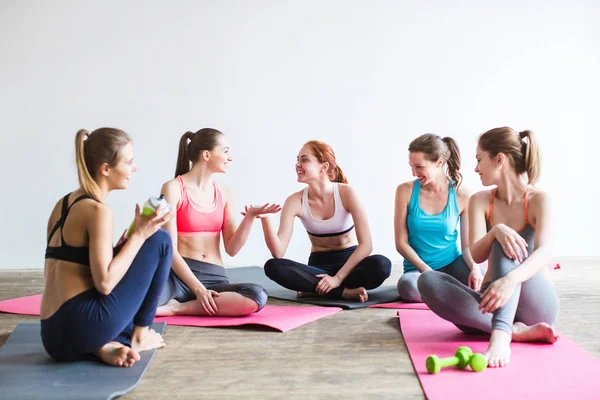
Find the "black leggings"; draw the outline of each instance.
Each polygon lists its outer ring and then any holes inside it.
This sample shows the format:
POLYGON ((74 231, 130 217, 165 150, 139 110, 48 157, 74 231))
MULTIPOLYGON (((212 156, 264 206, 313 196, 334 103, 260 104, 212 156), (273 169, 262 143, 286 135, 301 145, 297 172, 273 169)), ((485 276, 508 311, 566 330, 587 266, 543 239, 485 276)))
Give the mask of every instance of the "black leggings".
MULTIPOLYGON (((294 291, 309 292, 315 292, 317 284, 321 280, 315 276, 321 274, 327 274, 333 276, 340 270, 358 246, 353 246, 343 250, 311 253, 307 265, 283 258, 268 260, 264 267, 265 273, 268 277, 282 286, 294 291)), ((338 288, 332 290, 326 295, 332 297, 341 297, 344 289, 363 287, 368 290, 380 286, 391 274, 391 260, 381 255, 372 255, 363 259, 350 273, 338 288)))

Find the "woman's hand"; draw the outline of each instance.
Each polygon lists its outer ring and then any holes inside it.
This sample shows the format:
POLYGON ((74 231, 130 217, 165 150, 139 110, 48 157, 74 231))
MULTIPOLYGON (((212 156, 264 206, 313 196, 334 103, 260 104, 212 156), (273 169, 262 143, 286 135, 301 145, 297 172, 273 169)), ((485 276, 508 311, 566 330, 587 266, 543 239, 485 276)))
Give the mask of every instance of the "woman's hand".
POLYGON ((315 276, 321 279, 317 285, 316 290, 317 294, 322 295, 326 294, 333 289, 337 288, 341 285, 341 281, 336 276, 332 276, 325 274, 319 274, 315 276))
POLYGON ((273 214, 281 211, 282 207, 278 204, 273 204, 267 203, 262 206, 245 206, 245 210, 240 213, 244 216, 248 215, 248 216, 262 219, 267 217, 267 214, 273 214))
POLYGON ((499 224, 494 226, 495 231, 494 236, 501 246, 507 257, 522 262, 528 256, 527 249, 528 245, 524 238, 519 235, 515 230, 503 224, 499 224))
POLYGON ((507 275, 495 281, 491 284, 483 294, 479 309, 484 314, 489 312, 492 313, 505 304, 513 293, 516 286, 516 283, 507 275))
POLYGON ((202 309, 206 315, 214 315, 218 312, 218 308, 214 298, 219 296, 220 294, 213 290, 209 290, 204 287, 202 287, 195 290, 196 299, 202 309))
POLYGON ((159 204, 154 213, 147 217, 140 215, 140 206, 136 204, 133 234, 137 234, 145 240, 151 236, 175 215, 175 212, 171 210, 163 216, 159 217, 161 214, 162 205, 159 204))
POLYGON ((479 292, 481 288, 483 277, 483 276, 479 267, 475 265, 471 271, 468 278, 468 286, 474 290, 479 292))

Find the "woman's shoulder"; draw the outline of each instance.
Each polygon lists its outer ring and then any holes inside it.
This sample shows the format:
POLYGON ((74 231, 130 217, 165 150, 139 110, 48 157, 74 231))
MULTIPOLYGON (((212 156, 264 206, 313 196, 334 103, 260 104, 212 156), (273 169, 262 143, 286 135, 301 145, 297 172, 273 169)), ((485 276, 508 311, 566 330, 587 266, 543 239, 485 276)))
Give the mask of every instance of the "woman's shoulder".
POLYGON ((494 189, 485 189, 487 190, 482 190, 476 192, 470 196, 470 203, 468 204, 475 205, 487 205, 491 202, 492 194, 494 189))
POLYGON ((415 184, 415 180, 411 180, 411 181, 404 182, 398 185, 396 189, 396 197, 399 198, 405 198, 407 199, 411 197, 413 189, 415 184))
POLYGON ((539 207, 543 207, 550 201, 547 193, 537 188, 531 187, 529 190, 529 202, 530 206, 539 207))

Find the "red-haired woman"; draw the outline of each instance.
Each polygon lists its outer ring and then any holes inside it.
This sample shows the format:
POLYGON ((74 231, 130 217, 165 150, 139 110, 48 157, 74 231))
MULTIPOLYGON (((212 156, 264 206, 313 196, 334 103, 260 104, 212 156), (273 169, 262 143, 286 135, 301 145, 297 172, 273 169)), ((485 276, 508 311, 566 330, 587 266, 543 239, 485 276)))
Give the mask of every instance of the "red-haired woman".
POLYGON ((317 295, 342 298, 363 302, 368 300, 368 290, 380 286, 391 273, 391 261, 382 255, 370 255, 372 251, 372 241, 366 213, 360 202, 354 189, 347 184, 347 180, 337 163, 333 149, 328 144, 318 141, 308 141, 298 153, 296 165, 297 181, 308 185, 306 188, 289 196, 286 200, 281 213, 279 228, 276 233, 268 217, 261 220, 266 244, 274 258, 267 261, 264 267, 265 273, 268 277, 286 288, 297 291, 299 296, 310 295, 317 295), (306 229, 312 245, 310 256, 307 265, 283 258, 291 237, 293 229, 294 217, 299 217, 306 229))

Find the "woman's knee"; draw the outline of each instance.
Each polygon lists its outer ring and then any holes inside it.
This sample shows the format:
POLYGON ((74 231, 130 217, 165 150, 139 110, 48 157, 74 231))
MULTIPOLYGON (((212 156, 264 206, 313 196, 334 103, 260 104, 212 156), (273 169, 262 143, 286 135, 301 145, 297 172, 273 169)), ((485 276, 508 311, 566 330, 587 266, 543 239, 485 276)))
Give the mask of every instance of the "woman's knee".
POLYGON ((240 292, 239 293, 243 296, 253 301, 257 304, 258 308, 251 312, 257 312, 261 310, 267 303, 268 295, 264 288, 260 285, 251 283, 241 284, 240 292))
POLYGON ((158 249, 162 256, 171 255, 172 253, 172 241, 170 236, 168 232, 163 229, 159 229, 145 241, 143 247, 154 249, 158 249))
POLYGON ((265 275, 271 279, 278 277, 281 270, 284 266, 284 264, 283 259, 271 258, 273 259, 270 259, 265 263, 264 268, 265 275))
POLYGON ((382 255, 376 254, 368 257, 369 263, 369 273, 373 275, 376 279, 381 281, 381 283, 390 276, 391 272, 392 264, 390 260, 386 257, 382 255))
POLYGON ((417 280, 409 274, 418 274, 418 272, 414 272, 412 273, 405 274, 398 280, 397 287, 398 293, 400 297, 403 301, 414 302, 422 302, 417 285, 417 280))
POLYGON ((426 297, 429 294, 435 292, 435 287, 439 285, 440 281, 443 277, 444 274, 439 271, 429 270, 421 273, 417 280, 417 288, 422 298, 426 297))

